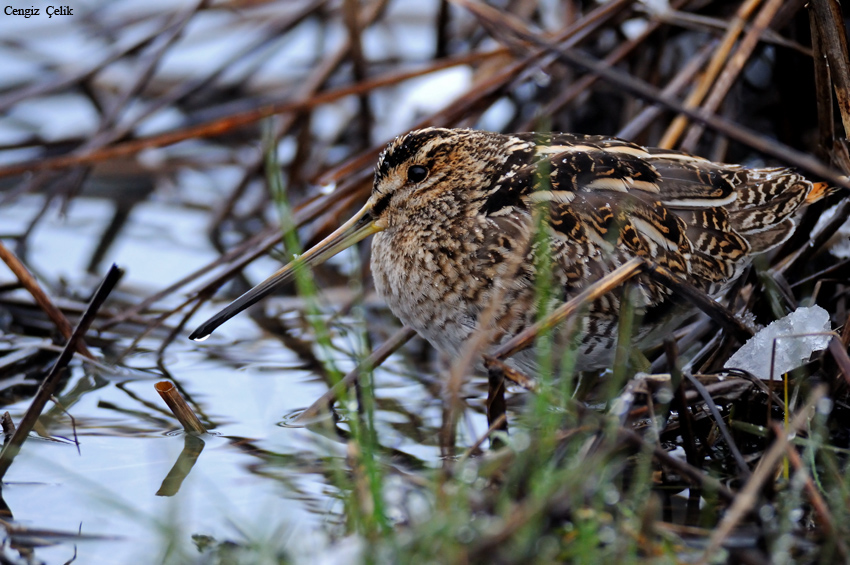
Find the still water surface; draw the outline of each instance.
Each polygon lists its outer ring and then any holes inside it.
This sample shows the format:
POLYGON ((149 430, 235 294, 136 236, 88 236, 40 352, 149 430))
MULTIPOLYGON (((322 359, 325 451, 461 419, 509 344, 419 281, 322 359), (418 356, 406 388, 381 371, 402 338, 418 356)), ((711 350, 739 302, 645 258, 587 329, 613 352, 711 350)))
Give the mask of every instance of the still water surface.
MULTIPOLYGON (((320 457, 345 457, 345 443, 320 431, 287 425, 298 411, 307 407, 328 388, 313 373, 298 368, 300 361, 277 340, 265 336, 247 316, 240 316, 202 345, 180 338, 167 351, 163 360, 169 376, 157 367, 155 351, 161 342, 156 336, 149 338, 118 367, 108 372, 74 363, 72 377, 58 396, 75 420, 80 453, 68 438, 74 437, 70 419, 52 408, 49 438, 31 436, 9 471, 2 494, 17 523, 33 528, 96 536, 90 540, 66 540, 34 550, 37 558, 49 563, 63 562, 76 554, 79 563, 160 562, 169 542, 175 543, 174 562, 199 556, 193 535, 281 548, 301 562, 327 555, 329 540, 342 532, 337 522, 342 507, 334 488, 313 462, 320 457), (174 496, 158 496, 164 480, 184 449, 185 437, 152 386, 166 376, 179 383, 202 417, 214 424, 193 467, 174 496)), ((148 294, 213 259, 214 251, 203 244, 202 213, 193 222, 192 211, 180 210, 180 222, 166 203, 138 206, 109 259, 127 270, 121 288, 148 294)), ((73 202, 72 214, 64 219, 53 212, 31 237, 31 268, 68 279, 72 287, 92 288, 96 281, 79 275, 109 216, 107 202, 82 197, 73 202)), ((433 435, 420 443, 406 435, 413 414, 421 428, 436 428, 440 420, 439 403, 399 368, 403 365, 393 358, 376 375, 379 401, 391 409, 377 411, 382 445, 403 451, 428 466, 440 463, 433 435)), ((13 232, 41 202, 35 196, 0 211, 0 223, 13 232)), ((350 335, 338 336, 340 370, 349 370, 354 364, 345 352, 362 347, 350 335)), ((18 422, 30 400, 26 399, 6 407, 18 422)), ((480 433, 487 425, 473 417, 469 424, 480 433)))

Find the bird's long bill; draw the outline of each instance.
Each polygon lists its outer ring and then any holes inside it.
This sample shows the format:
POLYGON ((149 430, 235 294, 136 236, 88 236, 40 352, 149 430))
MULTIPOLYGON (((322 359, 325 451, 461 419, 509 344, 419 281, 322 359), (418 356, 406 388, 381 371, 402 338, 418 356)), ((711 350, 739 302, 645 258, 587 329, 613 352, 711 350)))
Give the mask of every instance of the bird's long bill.
POLYGON ((189 337, 196 341, 202 341, 225 322, 269 294, 276 288, 292 279, 297 268, 320 264, 338 253, 370 235, 382 231, 385 227, 371 218, 368 214, 371 208, 371 199, 357 214, 319 243, 238 298, 195 330, 189 337))

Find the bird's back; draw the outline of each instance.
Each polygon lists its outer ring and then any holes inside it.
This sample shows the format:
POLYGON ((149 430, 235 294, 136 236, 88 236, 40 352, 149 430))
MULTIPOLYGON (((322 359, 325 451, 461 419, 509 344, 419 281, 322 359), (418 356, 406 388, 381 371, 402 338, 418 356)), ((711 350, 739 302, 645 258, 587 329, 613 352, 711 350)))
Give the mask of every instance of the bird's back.
MULTIPOLYGON (((680 152, 643 147, 615 138, 595 136, 521 134, 515 137, 530 141, 525 163, 505 172, 496 185, 502 185, 484 210, 495 218, 511 209, 528 213, 536 203, 547 202, 552 239, 565 269, 576 263, 618 263, 634 256, 648 257, 713 295, 738 277, 753 255, 775 248, 790 237, 796 226, 794 216, 800 208, 825 196, 829 192, 822 183, 814 183, 788 168, 751 168, 716 163, 680 152)), ((597 275, 591 269, 578 278, 589 279, 597 275)))

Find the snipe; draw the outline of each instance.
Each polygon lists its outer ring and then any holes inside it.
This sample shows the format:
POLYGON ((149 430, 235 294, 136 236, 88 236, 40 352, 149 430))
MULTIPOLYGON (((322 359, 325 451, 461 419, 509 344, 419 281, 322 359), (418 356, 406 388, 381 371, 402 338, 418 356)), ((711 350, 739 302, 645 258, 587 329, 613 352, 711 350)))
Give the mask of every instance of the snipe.
MULTIPOLYGON (((371 197, 353 218, 297 260, 307 265, 320 263, 373 233, 371 267, 376 289, 394 314, 440 350, 457 356, 482 319, 488 320, 497 342, 517 333, 536 319, 540 307, 535 258, 546 243, 551 261, 552 301, 561 301, 634 256, 649 258, 710 295, 717 296, 741 275, 753 256, 783 243, 795 230, 794 212, 830 193, 826 185, 811 182, 788 168, 752 168, 716 163, 676 151, 643 147, 615 138, 566 134, 501 134, 472 130, 429 128, 407 133, 390 143, 378 160, 371 197)), ((612 293, 591 304, 580 339, 578 368, 589 369, 609 363, 616 340, 620 293, 612 293)), ((678 301, 666 288, 640 277, 638 305, 645 313, 638 338, 645 341, 663 329, 678 301)), ((203 324, 189 337, 199 340, 293 276, 293 264, 288 264, 203 324)))

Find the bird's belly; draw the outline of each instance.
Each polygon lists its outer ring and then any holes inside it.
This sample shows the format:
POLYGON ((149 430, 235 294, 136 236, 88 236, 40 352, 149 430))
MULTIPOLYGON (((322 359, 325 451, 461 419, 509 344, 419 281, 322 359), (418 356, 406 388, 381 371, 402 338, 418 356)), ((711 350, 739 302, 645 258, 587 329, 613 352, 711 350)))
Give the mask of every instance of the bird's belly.
POLYGON ((411 253, 411 246, 400 245, 382 233, 376 235, 373 241, 371 267, 377 292, 386 302, 393 314, 438 349, 452 356, 457 355, 476 327, 478 307, 468 299, 474 288, 486 282, 475 278, 468 265, 454 264, 443 260, 433 251, 418 247, 411 253), (461 272, 467 273, 462 278, 461 272))
MULTIPOLYGON (((504 342, 537 320, 535 285, 504 281, 497 277, 488 276, 486 268, 476 261, 475 254, 466 249, 464 253, 451 253, 450 261, 439 248, 430 248, 423 242, 400 241, 398 235, 381 232, 373 238, 371 266, 377 292, 385 300, 393 314, 439 350, 454 358, 458 356, 481 322, 485 320, 495 343, 504 342)), ((567 324, 555 332, 557 358, 568 352, 575 355, 575 370, 590 370, 611 366, 616 345, 619 298, 616 292, 595 301, 586 316, 576 324, 567 324)), ((633 337, 635 343, 642 347, 654 344, 664 335, 649 330, 663 328, 667 332, 673 326, 654 319, 646 326, 641 326, 633 337)), ((540 352, 532 349, 522 352, 507 362, 522 370, 534 372, 540 352)))
MULTIPOLYGON (((536 321, 537 315, 534 285, 518 283, 516 276, 507 281, 490 275, 485 264, 477 262, 475 253, 452 254, 452 260, 445 260, 440 249, 429 249, 424 245, 410 245, 400 240, 400 235, 383 232, 373 238, 371 265, 376 290, 385 301, 394 315, 439 350, 454 358, 464 352, 465 345, 482 323, 486 325, 493 344, 504 342, 536 321)), ((579 368, 602 366, 610 360, 614 345, 597 333, 601 324, 584 322, 577 329, 592 327, 594 336, 582 331, 567 338, 574 339, 577 335, 582 343, 578 344, 579 368)), ((508 363, 522 370, 534 372, 538 360, 536 350, 521 352, 508 363)))

